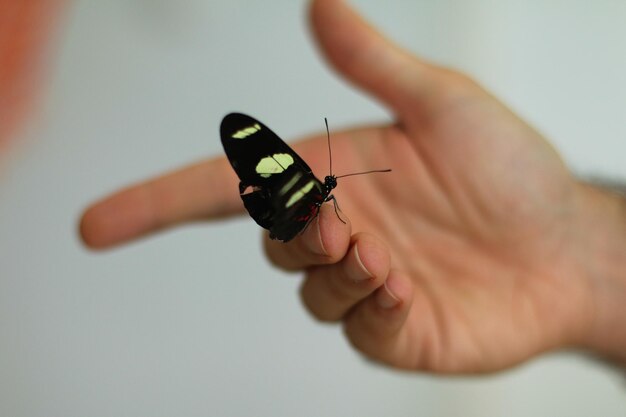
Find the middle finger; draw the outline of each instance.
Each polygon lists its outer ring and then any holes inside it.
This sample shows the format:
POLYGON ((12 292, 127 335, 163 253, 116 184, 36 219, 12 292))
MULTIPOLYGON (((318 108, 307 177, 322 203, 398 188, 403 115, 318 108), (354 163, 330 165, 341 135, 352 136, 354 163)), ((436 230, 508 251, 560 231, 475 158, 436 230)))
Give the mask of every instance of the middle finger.
POLYGON ((351 245, 347 255, 338 263, 331 265, 322 265, 309 268, 307 275, 301 289, 301 295, 304 303, 311 313, 317 318, 324 321, 338 321, 354 306, 369 296, 378 288, 384 284, 390 269, 390 256, 386 245, 372 235, 364 233, 358 233, 353 236, 351 245))

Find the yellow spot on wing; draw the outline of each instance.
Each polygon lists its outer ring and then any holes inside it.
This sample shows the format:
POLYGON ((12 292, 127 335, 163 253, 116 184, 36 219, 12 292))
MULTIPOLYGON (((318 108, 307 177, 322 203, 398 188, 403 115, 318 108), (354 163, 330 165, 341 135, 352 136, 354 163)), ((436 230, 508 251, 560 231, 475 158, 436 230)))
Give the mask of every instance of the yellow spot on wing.
POLYGON ((312 189, 315 184, 315 180, 311 180, 299 190, 293 194, 287 202, 285 206, 287 208, 289 208, 303 197, 312 189))
POLYGON ((294 163, 294 159, 291 155, 282 153, 280 154, 276 154, 262 158, 256 166, 255 170, 260 176, 264 178, 268 178, 272 175, 284 172, 286 169, 294 163))
POLYGON ((257 132, 261 129, 261 127, 258 123, 251 126, 247 127, 238 131, 231 135, 232 138, 237 139, 243 139, 257 132))
POLYGON ((286 184, 282 186, 278 194, 281 196, 287 193, 297 182, 302 176, 302 172, 296 172, 296 173, 286 184))

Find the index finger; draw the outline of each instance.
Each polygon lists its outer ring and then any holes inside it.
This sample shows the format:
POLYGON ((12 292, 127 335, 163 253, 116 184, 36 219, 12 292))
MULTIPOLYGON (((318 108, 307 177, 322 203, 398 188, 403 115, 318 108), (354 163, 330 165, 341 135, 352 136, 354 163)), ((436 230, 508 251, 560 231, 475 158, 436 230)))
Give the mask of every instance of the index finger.
POLYGON ((243 205, 237 191, 238 180, 226 158, 220 157, 192 165, 159 177, 134 185, 115 193, 92 205, 84 213, 80 222, 80 233, 84 243, 91 248, 100 249, 118 244, 185 222, 203 219, 214 219, 223 218, 243 211, 243 205))

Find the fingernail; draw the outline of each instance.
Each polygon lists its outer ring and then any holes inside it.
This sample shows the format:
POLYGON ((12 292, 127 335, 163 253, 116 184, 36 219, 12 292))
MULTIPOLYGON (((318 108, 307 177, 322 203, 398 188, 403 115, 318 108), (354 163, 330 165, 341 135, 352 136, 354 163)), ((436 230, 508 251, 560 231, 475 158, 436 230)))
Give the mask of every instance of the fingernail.
POLYGON ((374 277, 365 266, 361 260, 358 249, 358 244, 354 246, 354 252, 358 267, 358 270, 349 272, 349 275, 352 280, 356 282, 365 281, 374 277))
POLYGON ((391 309, 395 307, 400 304, 400 300, 393 294, 385 281, 385 283, 378 291, 376 295, 376 301, 381 308, 386 309, 391 309))

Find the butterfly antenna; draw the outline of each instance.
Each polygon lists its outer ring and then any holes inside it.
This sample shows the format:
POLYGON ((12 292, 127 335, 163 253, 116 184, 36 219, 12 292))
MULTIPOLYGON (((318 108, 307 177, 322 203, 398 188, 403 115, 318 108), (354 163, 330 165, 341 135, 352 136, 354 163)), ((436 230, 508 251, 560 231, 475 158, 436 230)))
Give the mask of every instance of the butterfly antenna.
MULTIPOLYGON (((332 154, 330 140, 330 134, 326 116, 324 119, 326 127, 327 133, 327 139, 329 151, 329 162, 330 166, 329 169, 331 177, 332 175, 332 154)), ((391 169, 383 169, 379 170, 372 170, 361 172, 346 174, 339 176, 334 177, 339 178, 357 175, 361 175, 365 174, 381 172, 391 172, 391 169)))
POLYGON ((328 124, 326 116, 325 119, 324 117, 327 133, 327 140, 329 151, 329 162, 330 166, 329 168, 331 177, 332 175, 332 154, 330 142, 330 137, 328 124))
POLYGON ((340 176, 336 176, 336 178, 341 178, 350 176, 367 174, 372 173, 379 173, 390 172, 393 170, 391 169, 383 169, 379 170, 371 170, 363 172, 354 173, 346 174, 340 176))

